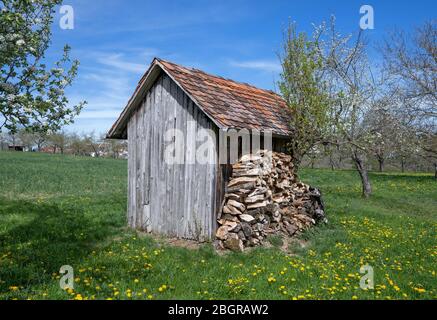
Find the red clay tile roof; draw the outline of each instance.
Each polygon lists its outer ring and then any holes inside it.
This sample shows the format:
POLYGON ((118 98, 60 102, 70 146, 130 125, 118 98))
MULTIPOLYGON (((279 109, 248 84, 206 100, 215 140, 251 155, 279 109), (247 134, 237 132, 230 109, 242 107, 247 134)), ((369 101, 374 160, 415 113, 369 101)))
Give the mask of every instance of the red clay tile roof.
MULTIPOLYGON (((159 59, 155 59, 151 67, 140 82, 130 102, 132 101, 149 75, 151 69, 157 63, 175 81, 214 122, 223 128, 270 130, 275 134, 286 136, 290 134, 287 107, 285 101, 278 95, 272 91, 260 89, 245 83, 241 83, 208 74, 200 70, 185 67, 166 61, 159 59)), ((108 136, 113 136, 120 119, 115 123, 108 136)))
POLYGON ((200 70, 183 67, 167 61, 158 60, 182 88, 197 101, 208 115, 227 128, 242 128, 262 130, 270 129, 276 134, 289 135, 287 112, 287 108, 284 100, 278 95, 272 91, 264 90, 257 88, 247 84, 237 82, 208 74, 200 70))

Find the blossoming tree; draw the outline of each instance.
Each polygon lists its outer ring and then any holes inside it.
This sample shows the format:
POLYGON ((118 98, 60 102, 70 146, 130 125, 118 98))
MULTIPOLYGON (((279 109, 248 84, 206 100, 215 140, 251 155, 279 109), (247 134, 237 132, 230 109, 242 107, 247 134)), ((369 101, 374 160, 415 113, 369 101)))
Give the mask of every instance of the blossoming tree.
POLYGON ((45 63, 45 53, 51 42, 51 26, 55 12, 55 7, 60 4, 62 0, 0 0, 0 107, 0 130, 7 129, 13 133, 23 127, 30 131, 39 132, 57 131, 64 125, 71 123, 74 117, 78 115, 85 102, 80 103, 74 106, 69 106, 69 102, 65 94, 65 89, 70 85, 77 74, 79 62, 76 60, 72 61, 69 56, 70 47, 66 44, 62 57, 50 68, 45 63))

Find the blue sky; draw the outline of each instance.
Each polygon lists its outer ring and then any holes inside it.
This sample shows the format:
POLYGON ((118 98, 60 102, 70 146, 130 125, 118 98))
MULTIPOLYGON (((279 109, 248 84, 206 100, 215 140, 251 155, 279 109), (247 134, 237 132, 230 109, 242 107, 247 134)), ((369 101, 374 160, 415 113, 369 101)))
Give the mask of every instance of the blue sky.
POLYGON ((72 104, 85 99, 88 103, 74 124, 67 127, 68 131, 105 133, 110 127, 126 104, 138 81, 152 60, 156 56, 184 65, 198 68, 208 72, 268 89, 273 89, 279 73, 277 54, 281 47, 282 31, 289 21, 296 21, 300 31, 311 31, 313 23, 319 23, 334 14, 337 18, 337 27, 344 33, 356 32, 359 27, 360 7, 365 4, 373 5, 375 16, 375 29, 366 31, 369 39, 374 44, 395 27, 409 30, 425 21, 436 17, 437 1, 365 1, 343 0, 261 1, 193 1, 103 0, 71 0, 63 2, 74 7, 75 26, 74 30, 63 30, 55 22, 52 48, 48 53, 49 59, 59 56, 61 48, 67 43, 73 48, 72 57, 79 59, 81 63, 78 77, 67 93, 72 104))

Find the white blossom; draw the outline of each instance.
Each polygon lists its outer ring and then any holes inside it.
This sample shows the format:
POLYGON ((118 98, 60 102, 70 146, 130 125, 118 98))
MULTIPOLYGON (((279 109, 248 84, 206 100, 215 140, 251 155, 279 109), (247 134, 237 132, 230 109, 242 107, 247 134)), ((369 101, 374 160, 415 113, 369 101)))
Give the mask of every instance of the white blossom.
POLYGON ((62 75, 64 71, 64 69, 62 68, 54 68, 53 67, 52 72, 57 75, 62 75))
POLYGON ((15 100, 16 96, 17 95, 12 94, 8 94, 10 95, 7 95, 7 98, 8 102, 11 102, 15 100))
POLYGON ((14 92, 15 91, 15 87, 11 84, 10 83, 6 83, 2 82, 4 83, 0 83, 0 89, 5 92, 10 93, 14 92))

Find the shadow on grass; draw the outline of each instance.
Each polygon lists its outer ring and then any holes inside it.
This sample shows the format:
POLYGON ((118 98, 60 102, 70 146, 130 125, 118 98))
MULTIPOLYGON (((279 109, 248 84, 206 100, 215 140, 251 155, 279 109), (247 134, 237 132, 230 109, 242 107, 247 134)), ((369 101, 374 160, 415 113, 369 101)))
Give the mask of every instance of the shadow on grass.
POLYGON ((80 260, 89 254, 95 246, 101 243, 108 237, 113 229, 108 226, 102 230, 102 225, 96 220, 91 220, 78 208, 73 206, 61 207, 55 204, 38 203, 23 201, 9 200, 0 198, 0 222, 4 231, 0 233, 0 292, 8 291, 10 286, 23 286, 40 285, 52 281, 52 273, 59 272, 60 267, 64 265, 77 265, 80 260), (93 231, 100 229, 98 233, 93 231))

